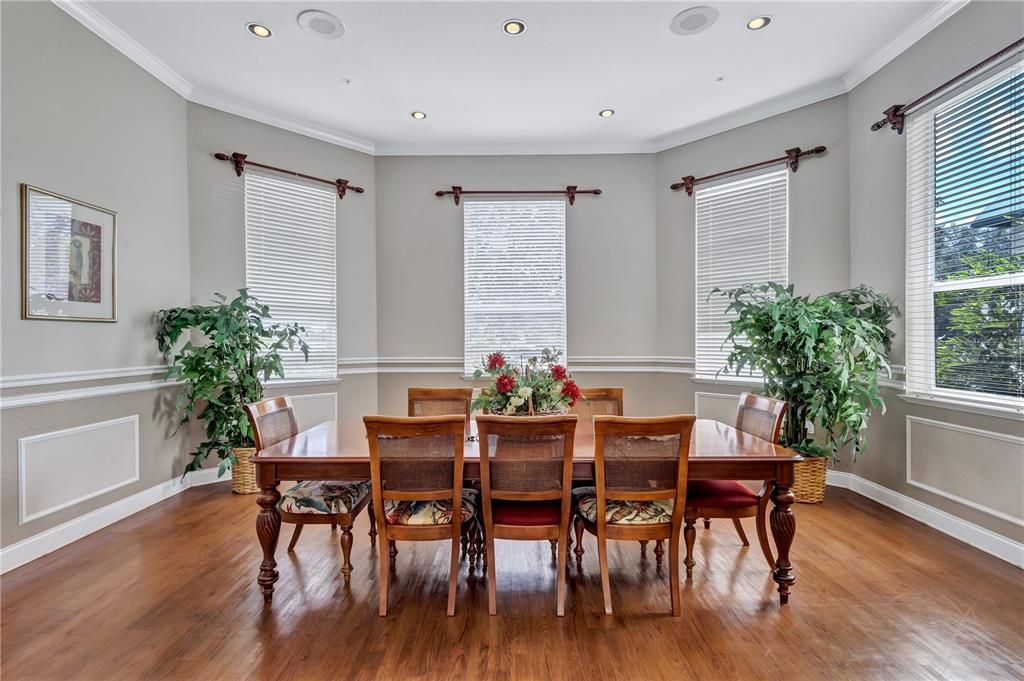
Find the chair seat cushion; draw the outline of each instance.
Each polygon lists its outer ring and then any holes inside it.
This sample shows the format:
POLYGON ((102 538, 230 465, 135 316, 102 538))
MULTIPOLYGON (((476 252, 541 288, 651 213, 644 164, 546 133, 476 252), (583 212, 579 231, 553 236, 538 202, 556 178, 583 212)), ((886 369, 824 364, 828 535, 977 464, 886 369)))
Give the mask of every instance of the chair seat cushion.
POLYGON ((561 517, 561 500, 537 501, 525 501, 493 500, 492 507, 492 516, 494 524, 520 526, 534 526, 559 525, 561 517))
MULTIPOLYGON (((384 500, 384 508, 385 520, 388 524, 399 525, 447 525, 452 523, 453 504, 450 499, 420 501, 408 500, 384 500)), ((478 491, 471 489, 464 489, 461 508, 461 522, 466 523, 476 515, 478 504, 478 491)))
POLYGON ((358 506, 370 493, 370 481, 303 481, 293 486, 283 493, 278 505, 279 510, 283 512, 302 514, 338 514, 349 513, 358 506))
MULTIPOLYGON (((671 522, 674 503, 672 499, 647 501, 606 499, 606 522, 610 524, 628 524, 641 525, 662 524, 671 522)), ((592 487, 582 487, 573 490, 573 494, 579 514, 590 523, 596 523, 597 513, 597 504, 596 489, 592 487)))
POLYGON ((693 508, 739 508, 757 505, 758 501, 756 493, 740 482, 724 480, 695 480, 689 482, 687 488, 687 506, 693 508))

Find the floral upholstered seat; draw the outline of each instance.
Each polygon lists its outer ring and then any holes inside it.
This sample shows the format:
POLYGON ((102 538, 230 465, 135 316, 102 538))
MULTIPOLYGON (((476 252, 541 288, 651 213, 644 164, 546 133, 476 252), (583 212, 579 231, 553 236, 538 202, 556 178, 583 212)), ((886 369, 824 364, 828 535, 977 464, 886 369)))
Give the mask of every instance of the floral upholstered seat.
POLYGON ((371 486, 369 481, 304 481, 295 485, 283 493, 278 505, 279 511, 300 514, 335 514, 348 513, 359 506, 370 493, 371 486))
MULTIPOLYGON (((675 501, 671 499, 657 500, 628 500, 606 499, 606 522, 612 524, 639 524, 644 525, 670 523, 675 501)), ((596 487, 581 487, 573 490, 573 494, 579 514, 587 521, 591 523, 596 523, 597 513, 596 487)))
MULTIPOLYGON (((394 525, 449 525, 452 520, 453 505, 449 499, 423 501, 384 500, 384 511, 386 523, 394 525)), ((478 504, 478 491, 473 489, 464 489, 461 508, 462 523, 466 524, 476 516, 478 504)))

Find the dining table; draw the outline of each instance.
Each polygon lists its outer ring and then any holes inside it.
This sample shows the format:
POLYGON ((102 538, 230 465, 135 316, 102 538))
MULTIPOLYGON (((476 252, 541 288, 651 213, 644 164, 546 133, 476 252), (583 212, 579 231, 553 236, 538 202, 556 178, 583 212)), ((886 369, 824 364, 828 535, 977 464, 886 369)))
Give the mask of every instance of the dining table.
MULTIPOLYGON (((266 604, 270 604, 279 575, 275 555, 281 528, 281 517, 278 509, 280 481, 305 480, 367 480, 371 479, 369 451, 362 422, 330 422, 321 423, 260 451, 251 459, 257 468, 258 486, 256 528, 263 555, 257 579, 266 604)), ((780 603, 786 604, 796 580, 790 554, 796 531, 793 491, 794 465, 803 458, 793 450, 743 432, 729 425, 709 419, 697 419, 693 428, 688 456, 688 479, 763 481, 772 504, 769 520, 777 555, 772 576, 778 587, 780 603)), ((594 478, 594 440, 592 427, 580 423, 574 439, 573 456, 573 480, 591 482, 594 478)), ((480 462, 474 422, 464 445, 464 480, 480 479, 480 462)))

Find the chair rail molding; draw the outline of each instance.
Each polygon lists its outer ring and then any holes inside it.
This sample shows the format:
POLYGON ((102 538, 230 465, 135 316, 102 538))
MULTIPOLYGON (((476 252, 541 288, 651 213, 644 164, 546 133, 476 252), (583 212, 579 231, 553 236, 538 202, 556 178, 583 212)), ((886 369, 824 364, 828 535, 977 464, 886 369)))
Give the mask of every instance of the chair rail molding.
MULTIPOLYGON (((406 373, 427 373, 462 374, 464 369, 462 356, 388 356, 384 357, 338 357, 338 375, 406 373)), ((675 356, 638 356, 630 355, 584 356, 569 356, 566 363, 572 373, 669 373, 693 375, 693 357, 675 356)))
POLYGON ((928 427, 968 434, 972 436, 1016 445, 1024 458, 1024 437, 993 431, 969 427, 937 420, 907 415, 906 420, 906 462, 906 480, 907 484, 951 500, 1018 526, 1024 527, 1024 518, 1014 516, 952 492, 914 479, 912 471, 913 453, 913 424, 919 424, 928 427))
POLYGON ((105 380, 149 376, 165 373, 168 369, 167 365, 151 365, 147 366, 69 371, 28 374, 0 377, 0 390, 18 388, 105 380))

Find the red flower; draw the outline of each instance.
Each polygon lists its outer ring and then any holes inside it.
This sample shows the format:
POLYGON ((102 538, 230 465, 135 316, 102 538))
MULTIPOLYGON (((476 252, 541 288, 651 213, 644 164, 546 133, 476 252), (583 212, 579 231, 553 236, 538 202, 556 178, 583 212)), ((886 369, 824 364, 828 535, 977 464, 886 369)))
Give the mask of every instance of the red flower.
POLYGON ((516 387, 516 379, 514 375, 508 374, 502 374, 496 378, 496 388, 499 393, 504 394, 512 393, 516 387))
POLYGON ((488 370, 496 370, 505 366, 505 359, 502 352, 494 352, 487 357, 487 366, 488 370))
POLYGON ((565 367, 561 365, 553 365, 550 369, 551 377, 556 381, 560 381, 565 379, 567 375, 567 371, 565 367))
POLYGON ((581 391, 573 379, 568 379, 564 381, 561 394, 570 399, 569 407, 574 407, 581 395, 581 391))

